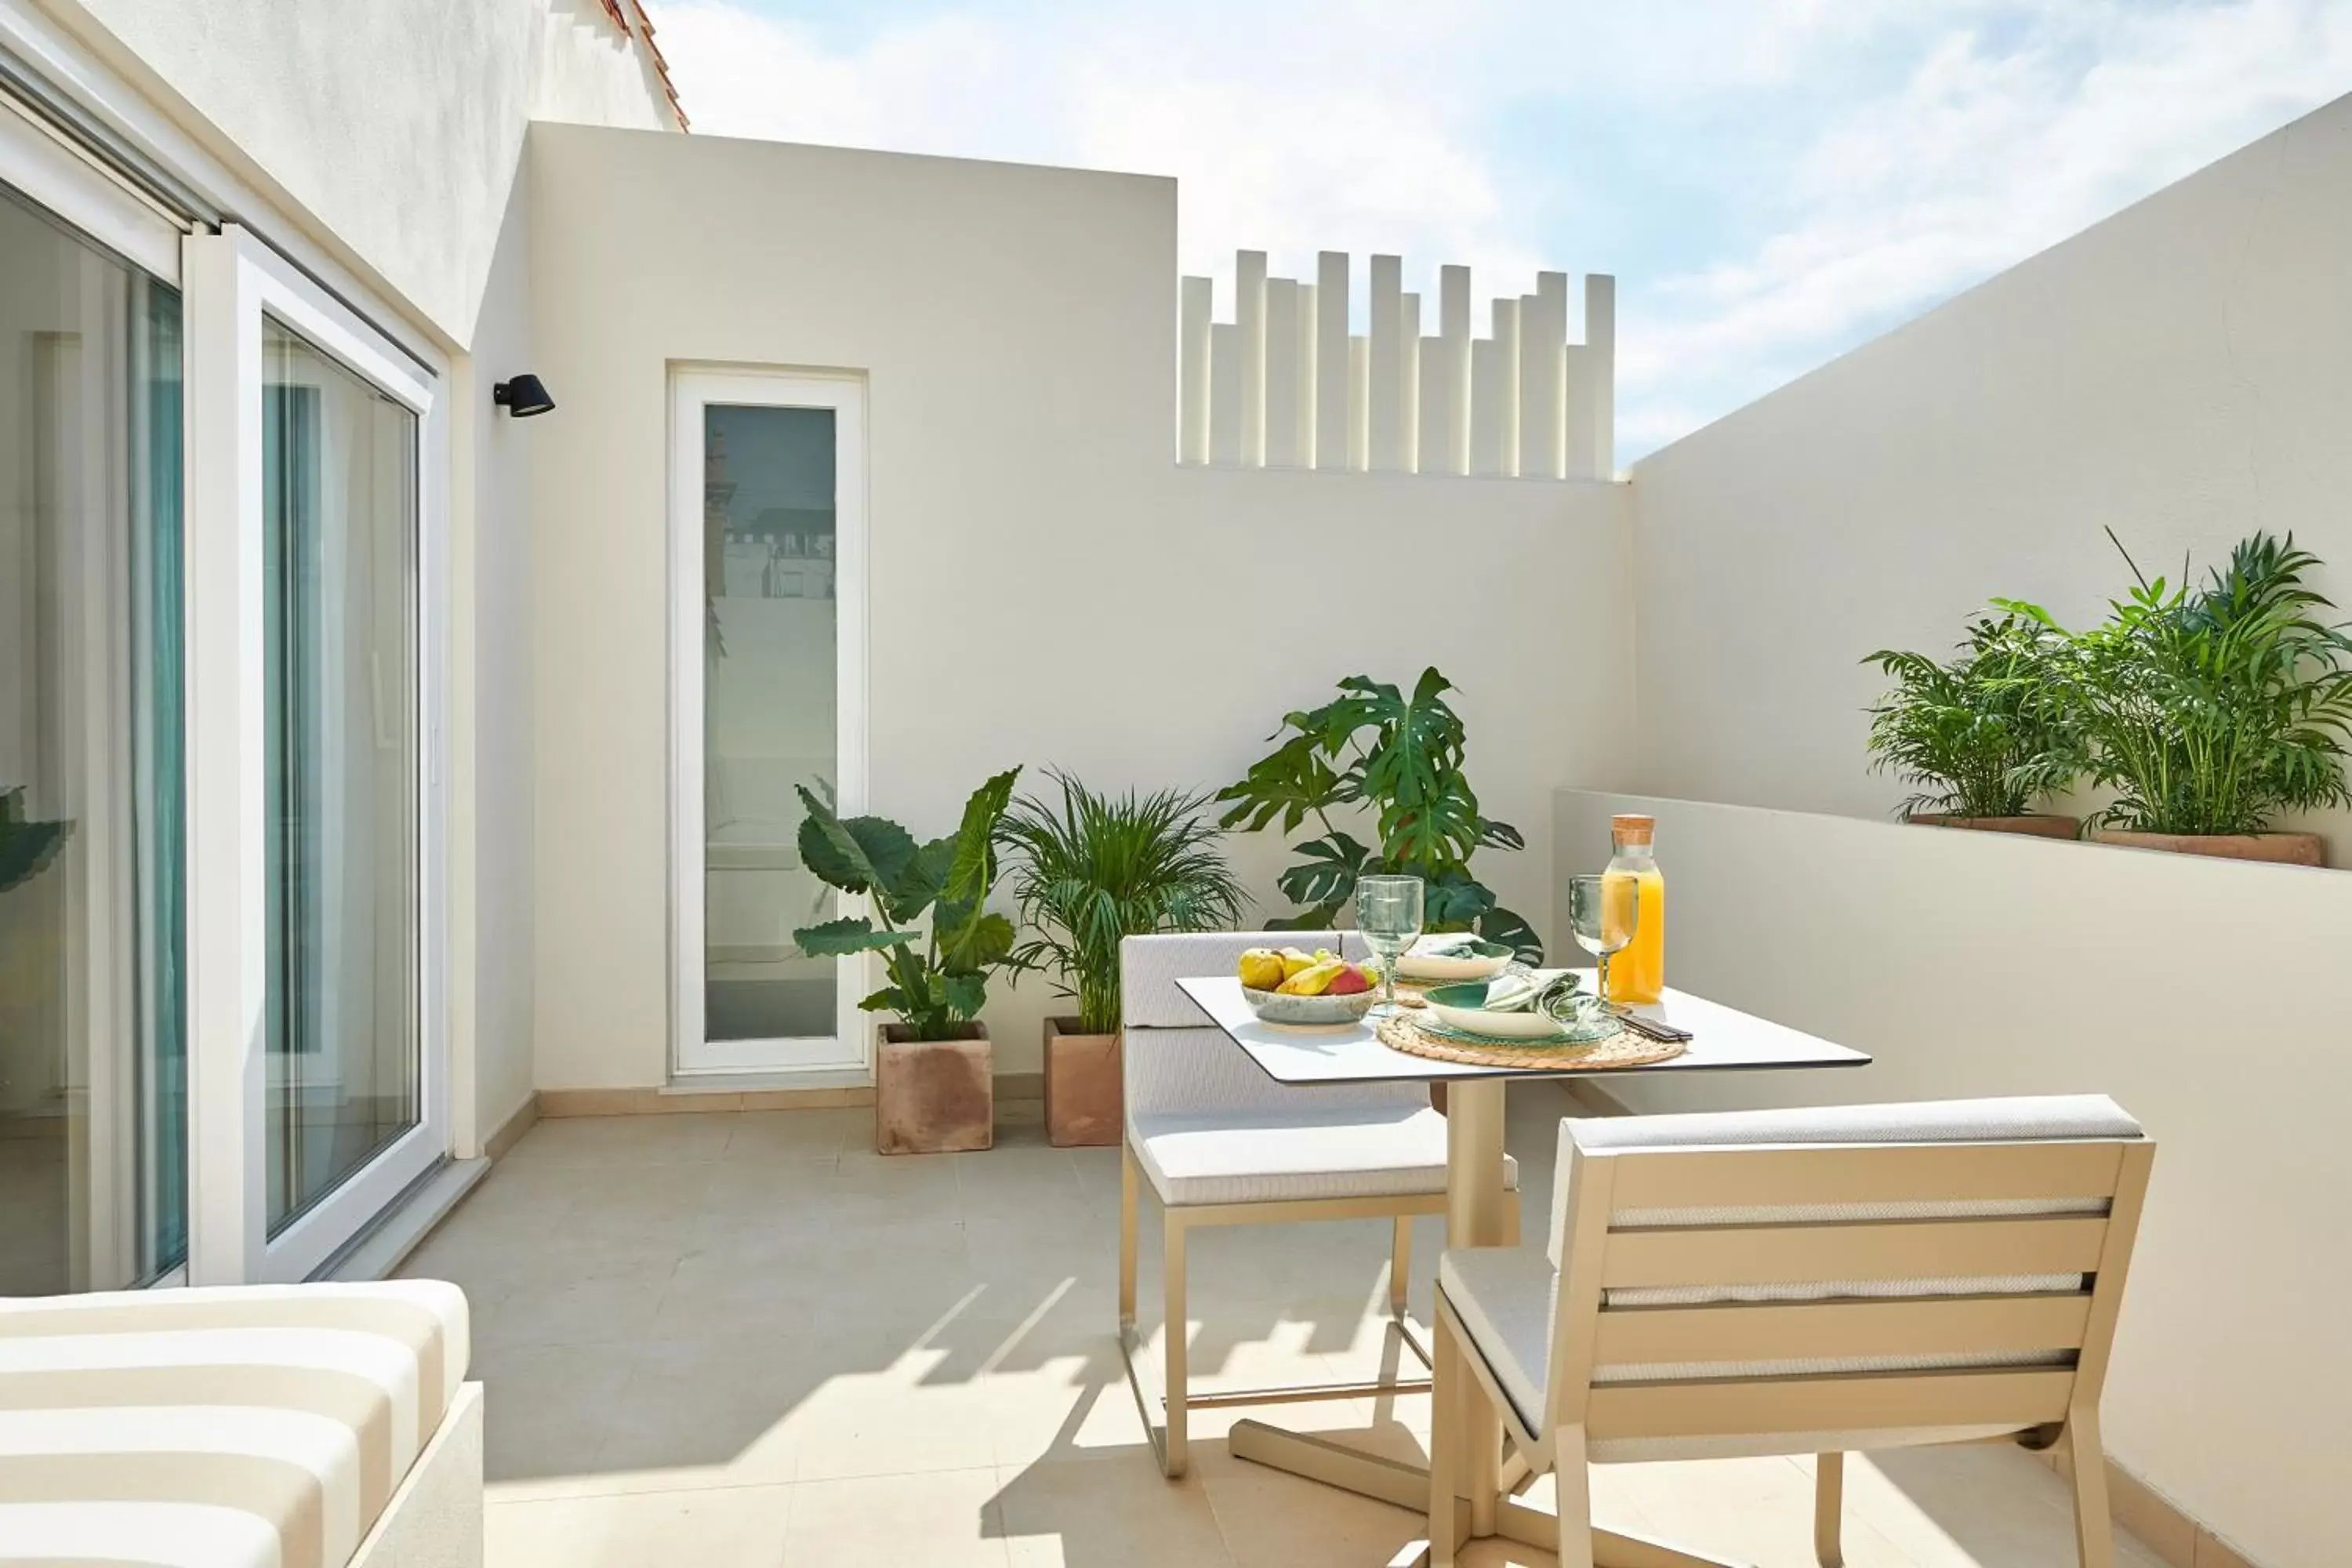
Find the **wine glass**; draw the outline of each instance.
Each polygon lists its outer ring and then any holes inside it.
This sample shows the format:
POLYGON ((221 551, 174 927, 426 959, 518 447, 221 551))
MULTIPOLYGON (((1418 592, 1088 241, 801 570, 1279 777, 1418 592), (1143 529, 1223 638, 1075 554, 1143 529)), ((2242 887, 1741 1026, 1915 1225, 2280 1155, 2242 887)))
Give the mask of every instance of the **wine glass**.
POLYGON ((1381 875, 1359 879, 1355 901, 1358 929, 1381 962, 1382 1000, 1372 1011, 1379 1016, 1396 1015, 1395 982, 1398 956, 1416 941, 1422 932, 1423 918, 1423 882, 1414 876, 1381 875))
POLYGON ((1570 925, 1576 942, 1596 956, 1599 967, 1598 1000, 1604 1010, 1617 1010, 1608 1000, 1610 958, 1630 943, 1639 924, 1639 879, 1625 874, 1580 874, 1570 879, 1569 907, 1570 925))

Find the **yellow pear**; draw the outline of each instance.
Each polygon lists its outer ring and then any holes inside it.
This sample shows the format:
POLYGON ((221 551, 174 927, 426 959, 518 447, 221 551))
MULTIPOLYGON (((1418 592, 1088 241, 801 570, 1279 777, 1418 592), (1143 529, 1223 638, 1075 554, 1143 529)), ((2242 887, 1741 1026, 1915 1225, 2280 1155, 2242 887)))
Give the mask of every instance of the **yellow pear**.
POLYGON ((1286 947, 1279 952, 1286 979, 1294 976, 1310 967, 1317 962, 1316 956, 1295 947, 1286 947))
POLYGON ((1280 953, 1271 949, 1255 948, 1244 952, 1240 956, 1237 971, 1241 984, 1247 988, 1270 992, 1279 986, 1287 976, 1286 967, 1280 953))
POLYGON ((1310 996, 1322 994, 1334 978, 1347 967, 1343 961, 1332 957, 1318 963, 1286 979, 1276 989, 1280 994, 1310 996))

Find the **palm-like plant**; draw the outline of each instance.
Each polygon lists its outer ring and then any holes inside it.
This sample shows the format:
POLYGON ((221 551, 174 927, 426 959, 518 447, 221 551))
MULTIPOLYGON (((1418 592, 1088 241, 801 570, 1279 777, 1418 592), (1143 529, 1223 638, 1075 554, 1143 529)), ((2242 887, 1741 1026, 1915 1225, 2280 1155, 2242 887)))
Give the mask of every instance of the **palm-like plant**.
POLYGON ((1238 922, 1244 894, 1218 851, 1219 829, 1199 816, 1205 797, 1177 790, 1113 795, 1095 793, 1062 771, 1047 770, 1058 789, 1059 800, 1023 797, 1009 811, 1000 831, 1012 865, 1011 883, 1024 925, 1037 933, 1013 952, 1015 968, 1051 970, 1060 976, 1059 992, 1076 997, 1083 1034, 1109 1034, 1120 1026, 1119 945, 1125 936, 1230 928, 1238 922))
POLYGON ((2114 790, 2116 798, 2090 819, 2095 825, 2179 835, 2227 835, 2263 832, 2281 811, 2352 805, 2343 766, 2352 734, 2352 637, 2315 616, 2332 605, 2303 582, 2318 559, 2286 540, 2260 532, 2242 542, 2200 591, 2146 578, 2124 551, 2138 584, 2097 628, 2067 634, 2037 605, 2002 601, 2002 607, 2032 617, 2064 638, 2064 653, 2052 667, 2078 736, 2074 752, 2048 759, 2046 770, 2078 770, 2114 790))
POLYGON ((1872 772, 1889 772, 1916 791, 1896 808, 1906 817, 1932 813, 1964 817, 2011 817, 2025 815, 2035 801, 2072 781, 2051 759, 2070 756, 2074 749, 2061 695, 2047 677, 2062 640, 2049 626, 2027 615, 1981 617, 1971 626, 1957 657, 1942 663, 1923 653, 1883 649, 1866 658, 1895 683, 1870 710, 1869 746, 1872 772))

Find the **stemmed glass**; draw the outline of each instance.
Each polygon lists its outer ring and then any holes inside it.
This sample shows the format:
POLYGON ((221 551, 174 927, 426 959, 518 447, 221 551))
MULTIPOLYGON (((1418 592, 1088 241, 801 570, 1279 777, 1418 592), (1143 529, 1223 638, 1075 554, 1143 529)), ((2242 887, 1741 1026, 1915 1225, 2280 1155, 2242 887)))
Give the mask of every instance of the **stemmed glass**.
POLYGON ((1391 1016, 1399 1011, 1394 992, 1398 957, 1421 936, 1423 919, 1423 882, 1419 877, 1380 874, 1359 879, 1355 900, 1358 929, 1381 962, 1382 1000, 1371 1010, 1375 1016, 1391 1016))
POLYGON ((1608 1000, 1608 978, 1611 958, 1632 942, 1639 922, 1639 882, 1632 875, 1605 874, 1581 874, 1570 878, 1569 909, 1571 931, 1579 944, 1597 957, 1599 971, 1598 1000, 1603 1011, 1618 1011, 1608 1000))

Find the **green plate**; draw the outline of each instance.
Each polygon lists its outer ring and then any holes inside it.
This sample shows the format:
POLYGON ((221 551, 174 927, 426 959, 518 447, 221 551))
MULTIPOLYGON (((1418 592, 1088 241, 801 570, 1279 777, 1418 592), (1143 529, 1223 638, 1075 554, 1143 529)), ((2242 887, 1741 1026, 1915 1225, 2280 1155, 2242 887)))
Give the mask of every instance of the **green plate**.
POLYGON ((1487 1035, 1454 1027, 1437 1019, 1414 1017, 1415 1026, 1433 1037, 1453 1042, 1478 1046, 1501 1046, 1534 1049, 1562 1048, 1594 1044, 1622 1033, 1622 1026, 1613 1016, 1593 1016, 1577 1025, 1565 1026, 1566 1032, 1554 1037, 1528 1039, 1487 1035))

